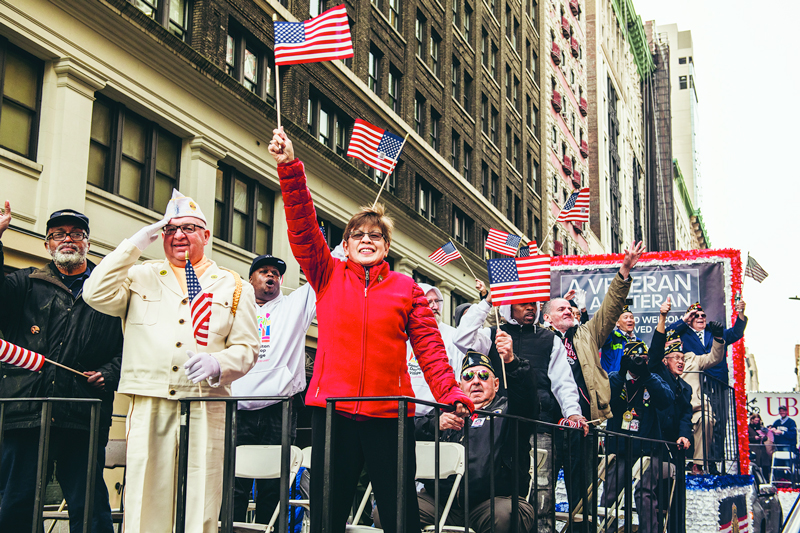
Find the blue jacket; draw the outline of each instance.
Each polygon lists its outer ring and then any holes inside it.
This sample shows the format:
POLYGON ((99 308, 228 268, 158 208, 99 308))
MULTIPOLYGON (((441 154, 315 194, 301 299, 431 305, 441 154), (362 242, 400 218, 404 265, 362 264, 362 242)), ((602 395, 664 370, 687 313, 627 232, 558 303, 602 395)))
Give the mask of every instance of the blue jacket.
POLYGON ((792 450, 797 447, 797 427, 795 421, 788 417, 786 423, 781 423, 780 417, 770 426, 774 428, 781 427, 786 427, 786 432, 781 435, 775 434, 774 441, 775 445, 791 446, 792 450))
MULTIPOLYGON (((674 393, 655 372, 647 377, 633 381, 624 379, 619 372, 611 372, 609 378, 611 393, 611 406, 613 417, 608 422, 607 429, 612 432, 648 439, 663 439, 658 419, 658 411, 668 408, 675 399, 674 393), (623 415, 628 411, 636 411, 634 420, 638 421, 639 431, 634 431, 622 429, 623 415)), ((606 442, 607 453, 621 453, 626 449, 624 440, 607 435, 606 442)), ((633 456, 649 453, 650 445, 635 441, 632 447, 633 456)))
MULTIPOLYGON (((684 353, 689 352, 699 355, 710 353, 713 343, 713 336, 706 331, 704 335, 704 339, 702 344, 696 333, 682 320, 678 320, 666 328, 667 335, 671 330, 675 330, 680 336, 683 346, 684 353)), ((733 327, 724 331, 723 338, 727 350, 727 346, 736 342, 743 338, 745 329, 747 324, 747 317, 742 315, 738 315, 733 327)), ((728 384, 728 373, 727 360, 723 359, 719 364, 704 371, 707 374, 728 384)))
MULTIPOLYGON (((615 371, 619 371, 620 367, 620 363, 628 338, 616 327, 610 334, 601 348, 601 367, 608 373, 615 371)), ((642 341, 637 336, 636 339, 642 341)))

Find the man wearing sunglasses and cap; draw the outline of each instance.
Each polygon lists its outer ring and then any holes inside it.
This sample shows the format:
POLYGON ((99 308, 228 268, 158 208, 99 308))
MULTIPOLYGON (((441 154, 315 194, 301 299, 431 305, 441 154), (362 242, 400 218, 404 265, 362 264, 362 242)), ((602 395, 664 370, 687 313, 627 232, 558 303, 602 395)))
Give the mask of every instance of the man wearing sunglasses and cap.
MULTIPOLYGON (((229 397, 231 383, 249 371, 257 360, 259 343, 253 287, 234 272, 218 266, 203 254, 210 237, 204 214, 194 201, 175 190, 162 220, 145 227, 123 242, 96 267, 84 288, 87 303, 98 310, 123 319, 125 337, 119 390, 131 397, 127 421, 127 462, 124 521, 126 533, 172 533, 176 510, 177 451, 181 418, 179 399, 189 397, 229 397), (160 232, 163 237, 164 259, 136 264, 145 249, 158 238, 160 232), (201 304, 208 306, 203 314, 201 304)), ((194 532, 216 533, 222 496, 222 466, 225 408, 222 402, 204 402, 191 408, 188 462, 186 530, 194 532)))
MULTIPOLYGON (((727 425, 730 407, 728 401, 727 390, 722 390, 723 384, 729 384, 728 363, 724 356, 722 361, 705 371, 706 376, 713 378, 705 381, 705 393, 710 399, 715 420, 712 441, 706 444, 709 458, 723 459, 727 425), (721 384, 713 380, 720 380, 721 384)), ((711 353, 714 345, 714 335, 707 333, 708 318, 700 302, 696 302, 688 308, 682 320, 678 320, 665 328, 668 335, 672 330, 679 336, 685 351, 700 355, 711 353)), ((746 304, 744 300, 738 298, 733 306, 737 314, 733 327, 724 330, 722 337, 724 344, 723 349, 726 353, 727 347, 743 338, 748 319, 745 315, 746 304)), ((709 466, 711 473, 716 473, 717 467, 712 462, 709 466)))
MULTIPOLYGON (((95 471, 94 512, 90 522, 92 533, 111 533, 113 528, 107 488, 102 477, 115 391, 118 383, 123 340, 119 319, 98 312, 86 305, 82 293, 85 282, 95 265, 86 258, 89 247, 89 218, 77 211, 66 209, 53 212, 47 222, 44 246, 53 260, 42 268, 30 267, 3 275, 4 258, 0 241, 0 328, 6 341, 42 354, 50 360, 84 373, 84 377, 47 363, 37 372, 7 364, 1 364, 0 398, 56 397, 101 399, 99 448, 96 457, 95 471)), ((30 532, 33 522, 42 403, 34 402, 6 403, 0 474, 0 532, 30 532)), ((49 470, 57 463, 55 473, 68 506, 71 532, 82 531, 91 412, 88 403, 53 403, 50 435, 49 470)), ((10 202, 6 201, 0 217, 0 238, 10 225, 12 218, 10 202)))
MULTIPOLYGON (((515 357, 510 336, 501 334, 496 340, 496 348, 507 374, 507 396, 498 395, 499 381, 489 356, 473 351, 468 351, 461 366, 460 389, 469 396, 478 410, 538 419, 539 405, 535 380, 528 361, 515 357)), ((530 482, 530 446, 529 435, 533 429, 522 423, 515 442, 512 421, 502 417, 494 417, 494 533, 508 533, 512 530, 513 458, 514 446, 518 448, 519 465, 518 506, 519 531, 532 531, 534 524, 534 509, 525 498, 530 482)), ((440 438, 442 442, 464 442, 464 424, 469 424, 469 455, 466 459, 469 470, 470 489, 469 493, 470 527, 478 533, 492 532, 490 487, 492 474, 491 467, 492 448, 491 444, 490 419, 484 414, 477 413, 466 420, 451 413, 441 413, 439 418, 440 438)), ((420 520, 423 525, 434 525, 434 481, 426 479, 424 490, 418 494, 420 520)), ((434 439, 436 420, 434 412, 416 420, 416 439, 430 441, 434 439)), ((453 503, 447 521, 447 525, 464 526, 463 498, 457 497, 453 503)), ((440 494, 449 494, 454 481, 454 476, 439 483, 440 494)), ((440 515, 447 497, 440 499, 440 515)))

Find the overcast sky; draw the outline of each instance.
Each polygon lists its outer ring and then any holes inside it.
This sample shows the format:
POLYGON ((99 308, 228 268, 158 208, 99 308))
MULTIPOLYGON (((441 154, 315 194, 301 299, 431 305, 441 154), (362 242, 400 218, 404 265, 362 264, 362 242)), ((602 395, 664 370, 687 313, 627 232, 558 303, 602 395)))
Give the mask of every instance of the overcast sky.
POLYGON ((643 21, 654 20, 660 25, 677 23, 680 31, 691 30, 694 44, 695 83, 698 95, 700 120, 698 143, 702 181, 702 212, 712 247, 741 249, 745 261, 748 251, 770 275, 761 285, 750 278, 746 279, 743 292, 750 321, 745 334, 746 345, 756 356, 761 391, 789 391, 797 385, 793 347, 800 342, 800 301, 788 300, 790 296, 800 295, 798 236, 800 205, 800 184, 798 178, 798 158, 800 151, 796 129, 800 121, 798 39, 797 21, 800 17, 800 2, 783 0, 762 4, 738 0, 634 0, 635 9, 643 21))

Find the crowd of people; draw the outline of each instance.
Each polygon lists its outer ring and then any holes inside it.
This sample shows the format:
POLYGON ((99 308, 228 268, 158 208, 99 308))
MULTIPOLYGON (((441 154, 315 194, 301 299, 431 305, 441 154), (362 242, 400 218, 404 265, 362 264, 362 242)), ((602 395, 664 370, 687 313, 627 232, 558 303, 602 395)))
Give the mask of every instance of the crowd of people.
MULTIPOLYGON (((727 372, 724 347, 742 337, 746 322, 744 301, 736 302, 737 320, 731 330, 707 319, 699 302, 668 328, 669 300, 662 307, 656 332, 649 347, 635 335, 635 318, 626 301, 632 282, 631 273, 645 250, 641 243, 629 246, 600 306, 589 318, 583 290, 547 301, 500 305, 501 321, 492 323, 492 295, 478 279, 479 302, 457 308, 454 328, 442 322, 442 292, 389 269, 387 261, 394 226, 381 204, 363 208, 348 221, 341 245, 331 252, 320 230, 302 162, 296 158, 291 140, 279 128, 268 147, 277 164, 291 250, 309 282, 285 296, 281 289, 286 262, 269 254, 254 258, 247 281, 204 255, 210 235, 202 209, 176 190, 162 219, 139 230, 96 265, 87 260, 90 219, 75 210, 58 211, 49 218, 44 246, 53 258, 48 266, 17 271, 0 277, 0 329, 6 339, 84 373, 81 377, 49 365, 37 373, 4 365, 0 396, 10 398, 53 397, 100 398, 103 411, 92 532, 112 531, 110 507, 102 472, 114 391, 129 395, 124 528, 131 532, 171 532, 174 519, 181 397, 289 397, 312 412, 312 471, 331 471, 330 478, 311 474, 311 529, 320 532, 324 519, 343 532, 360 479, 369 476, 383 529, 395 533, 398 512, 397 486, 405 487, 404 523, 409 532, 434 522, 435 510, 430 481, 418 493, 412 467, 404 480, 398 480, 398 403, 350 400, 335 405, 335 432, 325 426, 328 397, 409 396, 450 406, 438 416, 428 406, 409 404, 404 454, 413 466, 416 440, 433 440, 438 419, 441 442, 468 442, 469 501, 457 497, 447 523, 462 526, 468 504, 470 524, 478 533, 511 531, 513 507, 521 531, 554 531, 555 509, 552 487, 563 467, 570 508, 576 506, 594 474, 596 452, 587 436, 591 428, 602 425, 615 434, 666 441, 693 454, 695 472, 709 469, 698 440, 716 434, 723 421, 698 417, 703 397, 696 371, 727 372), (318 340, 312 378, 305 383, 305 333, 316 317, 318 340), (206 294, 210 317, 203 328, 192 311, 198 291, 206 294), (529 495, 531 449, 542 451, 548 459, 536 466, 537 488, 529 495), (136 263, 161 234, 165 259, 136 263), (515 415, 530 420, 515 431, 502 415, 515 415), (324 482, 331 488, 330 514, 323 517, 324 482), (333 465, 325 465, 325 446, 330 446, 333 465), (559 423, 575 428, 569 431, 554 429, 559 423), (494 479, 494 500, 490 498, 489 480, 494 479), (509 462, 515 448, 521 461, 509 462)), ((6 409, 0 477, 0 531, 30 531, 35 491, 39 406, 20 401, 6 409)), ((191 412, 186 531, 216 532, 222 497, 224 404, 209 402, 191 412)), ((74 532, 81 528, 90 414, 85 406, 65 404, 54 409, 50 443, 74 532)), ((283 429, 279 402, 243 400, 238 403, 236 444, 280 444, 283 429)), ((256 521, 266 524, 278 504, 279 482, 236 479, 233 518, 243 521, 251 498, 256 501, 256 521)), ((611 505, 622 486, 626 465, 619 459, 607 469, 603 503, 611 505)), ((650 469, 662 470, 649 446, 618 439, 606 442, 604 453, 619 453, 635 445, 634 456, 653 455, 650 469)), ((638 510, 652 509, 658 493, 644 475, 635 493, 638 510)), ((0 239, 12 220, 8 201, 0 218, 0 239)), ((658 531, 655 514, 640 523, 640 531, 658 531)), ((297 416, 293 409, 289 438, 295 439, 297 416)), ((441 481, 440 490, 449 491, 454 481, 441 481)))

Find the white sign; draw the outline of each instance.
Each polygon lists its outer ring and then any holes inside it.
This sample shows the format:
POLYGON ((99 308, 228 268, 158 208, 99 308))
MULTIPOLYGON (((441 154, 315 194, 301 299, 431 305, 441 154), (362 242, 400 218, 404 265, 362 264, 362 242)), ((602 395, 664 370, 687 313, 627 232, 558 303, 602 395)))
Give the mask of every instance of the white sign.
POLYGON ((800 393, 796 392, 747 392, 748 406, 748 411, 752 412, 757 408, 764 424, 769 427, 779 416, 778 410, 779 406, 786 406, 788 410, 787 414, 797 422, 800 422, 800 393))

